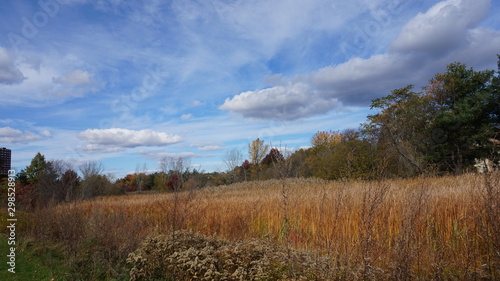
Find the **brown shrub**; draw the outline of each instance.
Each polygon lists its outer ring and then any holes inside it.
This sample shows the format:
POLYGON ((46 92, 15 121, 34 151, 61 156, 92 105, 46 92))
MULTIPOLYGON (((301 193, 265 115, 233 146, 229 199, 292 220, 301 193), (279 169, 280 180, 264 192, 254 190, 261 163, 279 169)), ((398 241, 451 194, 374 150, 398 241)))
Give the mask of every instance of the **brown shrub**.
POLYGON ((314 255, 292 250, 291 256, 285 247, 280 246, 267 240, 246 240, 235 242, 203 236, 192 232, 180 231, 173 235, 152 237, 146 240, 141 248, 130 254, 127 260, 133 267, 130 272, 131 280, 225 280, 328 280, 327 275, 329 264, 328 259, 317 259, 314 255), (293 273, 289 268, 294 267, 293 273))

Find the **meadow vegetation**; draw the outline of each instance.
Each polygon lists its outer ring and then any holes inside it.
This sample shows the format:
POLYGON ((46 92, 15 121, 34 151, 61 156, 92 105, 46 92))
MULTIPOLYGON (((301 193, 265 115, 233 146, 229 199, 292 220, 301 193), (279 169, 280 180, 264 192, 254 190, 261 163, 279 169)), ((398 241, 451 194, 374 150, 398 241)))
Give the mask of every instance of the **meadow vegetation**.
MULTIPOLYGON (((148 174, 146 166, 120 179, 104 174, 104 167, 98 163, 83 163, 76 172, 71 164, 60 160, 48 161, 38 152, 29 165, 17 174, 15 198, 19 222, 16 226, 21 249, 40 254, 48 267, 64 263, 65 272, 56 275, 72 280, 500 280, 500 152, 500 71, 476 71, 459 63, 451 63, 445 73, 437 74, 421 92, 415 92, 412 85, 392 91, 388 96, 373 100, 371 107, 379 112, 367 117, 367 122, 357 129, 318 131, 311 139, 311 147, 292 151, 256 139, 248 145, 248 161, 239 150, 228 151, 223 160, 228 169, 224 172, 207 173, 191 169, 187 159, 167 157, 160 160, 159 170, 148 174), (484 174, 470 173, 477 170, 484 174)), ((6 179, 0 179, 3 197, 7 190, 6 179)))
POLYGON ((394 180, 335 182, 313 179, 290 179, 248 182, 184 192, 104 197, 42 209, 35 212, 28 233, 38 244, 59 245, 73 271, 73 277, 80 280, 127 279, 130 273, 133 280, 154 280, 160 276, 165 280, 240 280, 241 274, 261 273, 261 277, 247 280, 387 280, 494 280, 500 279, 500 212, 497 207, 500 203, 500 173, 481 174, 394 180), (287 210, 284 209, 283 184, 287 189, 287 210), (242 260, 244 250, 256 259, 242 260), (221 256, 231 260, 231 266, 227 262, 221 256))

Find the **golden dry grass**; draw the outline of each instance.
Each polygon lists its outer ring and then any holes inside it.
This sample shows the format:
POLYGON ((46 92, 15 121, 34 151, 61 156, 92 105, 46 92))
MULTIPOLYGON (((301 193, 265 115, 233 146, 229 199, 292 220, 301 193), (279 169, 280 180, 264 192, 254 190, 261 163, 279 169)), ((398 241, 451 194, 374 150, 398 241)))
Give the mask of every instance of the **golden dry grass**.
POLYGON ((295 248, 319 250, 333 259, 339 268, 347 267, 358 270, 360 278, 368 279, 379 270, 396 280, 423 278, 473 279, 482 277, 499 278, 500 244, 498 204, 500 200, 498 183, 500 178, 499 173, 486 176, 473 174, 455 176, 362 182, 330 182, 312 179, 295 179, 248 182, 190 192, 131 195, 102 198, 59 206, 50 212, 51 220, 40 221, 36 218, 33 234, 50 237, 55 229, 59 229, 58 238, 77 244, 90 235, 110 244, 110 251, 130 251, 146 236, 182 229, 196 231, 208 236, 217 236, 232 240, 252 238, 269 238, 295 248), (66 233, 79 230, 79 235, 66 233))

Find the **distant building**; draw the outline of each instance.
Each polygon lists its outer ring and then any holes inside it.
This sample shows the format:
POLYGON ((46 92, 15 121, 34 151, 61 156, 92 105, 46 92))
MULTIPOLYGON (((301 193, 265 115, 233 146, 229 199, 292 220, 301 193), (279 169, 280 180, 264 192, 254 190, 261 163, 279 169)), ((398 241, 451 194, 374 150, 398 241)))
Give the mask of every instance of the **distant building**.
POLYGON ((8 172, 11 168, 11 150, 4 147, 0 148, 0 175, 8 175, 8 172))

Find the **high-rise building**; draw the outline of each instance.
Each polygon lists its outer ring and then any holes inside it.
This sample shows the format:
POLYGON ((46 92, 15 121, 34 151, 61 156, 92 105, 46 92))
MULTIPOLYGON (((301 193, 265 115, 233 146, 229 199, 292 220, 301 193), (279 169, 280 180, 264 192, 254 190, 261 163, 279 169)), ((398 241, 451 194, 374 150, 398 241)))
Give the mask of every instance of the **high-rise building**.
POLYGON ((0 148, 0 175, 8 175, 8 172, 11 168, 11 150, 4 147, 0 148))

